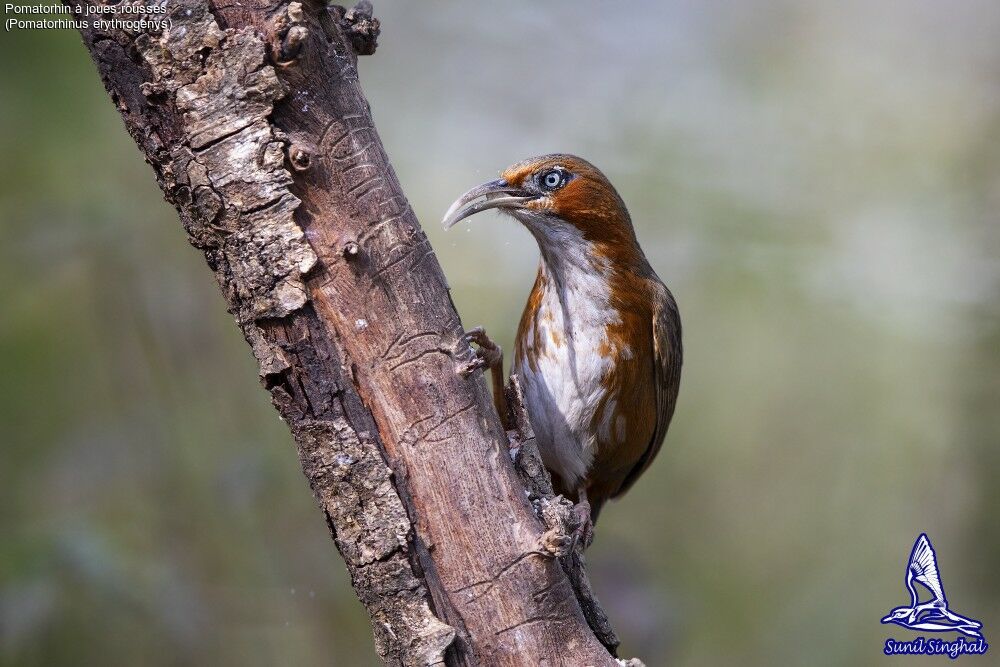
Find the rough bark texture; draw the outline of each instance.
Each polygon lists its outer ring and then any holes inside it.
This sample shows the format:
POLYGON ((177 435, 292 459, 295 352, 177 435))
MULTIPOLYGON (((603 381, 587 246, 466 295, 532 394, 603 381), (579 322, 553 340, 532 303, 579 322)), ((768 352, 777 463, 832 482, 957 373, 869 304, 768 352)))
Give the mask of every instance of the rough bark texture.
POLYGON ((176 206, 192 244, 202 250, 259 364, 261 379, 293 433, 303 468, 372 621, 378 653, 390 665, 610 665, 617 641, 589 590, 579 554, 568 554, 569 515, 565 502, 554 498, 527 431, 512 435, 522 447, 517 471, 482 377, 462 378, 454 369, 471 354, 436 257, 401 191, 375 130, 357 77, 356 56, 373 52, 379 27, 366 3, 350 10, 318 4, 169 0, 169 28, 160 32, 80 30, 108 91, 154 171, 168 201, 176 206))

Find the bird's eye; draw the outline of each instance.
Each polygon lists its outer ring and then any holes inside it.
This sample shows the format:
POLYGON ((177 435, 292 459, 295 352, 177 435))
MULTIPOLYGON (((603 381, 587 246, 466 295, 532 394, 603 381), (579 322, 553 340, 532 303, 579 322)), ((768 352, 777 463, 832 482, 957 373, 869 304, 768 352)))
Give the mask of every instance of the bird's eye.
POLYGON ((560 170, 555 170, 555 169, 544 173, 540 179, 541 184, 545 189, 553 190, 564 184, 565 180, 565 174, 560 170))

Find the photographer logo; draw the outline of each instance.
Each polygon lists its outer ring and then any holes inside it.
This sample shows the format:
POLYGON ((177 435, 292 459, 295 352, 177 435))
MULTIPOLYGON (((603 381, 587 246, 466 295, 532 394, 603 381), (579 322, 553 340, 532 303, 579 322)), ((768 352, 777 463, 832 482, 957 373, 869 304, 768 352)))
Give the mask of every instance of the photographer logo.
POLYGON ((955 633, 953 640, 920 636, 910 641, 901 641, 891 638, 886 640, 883 652, 887 655, 903 654, 946 655, 953 659, 965 654, 985 655, 989 647, 982 633, 982 622, 950 611, 941 580, 936 554, 926 534, 920 534, 912 549, 906 571, 905 584, 910 596, 910 605, 893 608, 880 622, 884 624, 893 623, 909 630, 931 633, 955 633), (919 590, 916 584, 930 592, 931 598, 921 603, 919 590))

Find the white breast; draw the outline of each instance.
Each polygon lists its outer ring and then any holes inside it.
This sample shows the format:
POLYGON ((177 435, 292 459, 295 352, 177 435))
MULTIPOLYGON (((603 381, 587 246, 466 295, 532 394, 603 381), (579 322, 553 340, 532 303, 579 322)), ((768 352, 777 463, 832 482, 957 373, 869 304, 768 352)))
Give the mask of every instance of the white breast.
MULTIPOLYGON (((597 445, 591 427, 603 395, 602 383, 612 362, 608 356, 607 324, 619 321, 618 313, 610 305, 610 292, 605 268, 586 252, 574 257, 543 257, 542 268, 547 280, 537 316, 524 334, 526 344, 536 355, 535 369, 520 353, 515 360, 515 371, 522 380, 531 423, 546 467, 558 473, 568 488, 575 488, 588 472, 597 445)), ((598 433, 608 431, 610 424, 600 423, 598 433)), ((603 414, 614 414, 612 405, 603 414)))

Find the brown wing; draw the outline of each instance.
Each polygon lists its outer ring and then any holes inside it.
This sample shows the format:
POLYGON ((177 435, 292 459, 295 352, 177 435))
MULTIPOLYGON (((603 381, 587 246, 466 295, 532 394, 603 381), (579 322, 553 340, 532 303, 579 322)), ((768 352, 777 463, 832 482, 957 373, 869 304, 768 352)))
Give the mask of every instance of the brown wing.
POLYGON ((682 362, 681 324, 676 302, 666 286, 658 285, 660 292, 653 311, 652 327, 653 353, 653 371, 655 382, 656 408, 656 423, 652 439, 644 453, 624 479, 612 497, 620 495, 628 490, 649 466, 660 449, 673 414, 678 394, 682 362))

